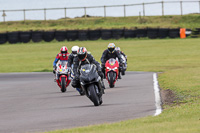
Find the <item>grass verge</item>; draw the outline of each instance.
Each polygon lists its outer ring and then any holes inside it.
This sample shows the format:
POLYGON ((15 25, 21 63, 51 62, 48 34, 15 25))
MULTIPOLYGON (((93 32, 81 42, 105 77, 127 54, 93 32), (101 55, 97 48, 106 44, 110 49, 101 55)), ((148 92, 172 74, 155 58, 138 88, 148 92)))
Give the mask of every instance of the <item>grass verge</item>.
POLYGON ((148 71, 161 72, 158 79, 160 87, 164 90, 169 89, 175 92, 177 99, 172 105, 164 105, 165 109, 161 115, 154 117, 151 116, 139 119, 125 121, 112 124, 106 124, 72 129, 53 131, 50 133, 59 133, 70 132, 74 133, 83 132, 92 133, 97 132, 106 133, 115 132, 119 133, 123 132, 130 133, 134 132, 149 133, 161 132, 162 133, 186 133, 190 132, 195 133, 200 133, 200 117, 199 113, 200 105, 200 64, 199 60, 200 54, 199 50, 200 48, 199 39, 191 39, 158 39, 154 40, 144 39, 112 40, 86 41, 82 42, 78 41, 72 42, 60 42, 54 41, 50 43, 42 42, 43 43, 15 44, 10 44, 0 45, 0 61, 3 63, 0 67, 0 72, 23 72, 46 71, 52 71, 52 67, 53 61, 61 46, 66 45, 69 49, 74 45, 85 46, 99 62, 102 52, 107 46, 109 42, 113 42, 123 50, 128 56, 128 71, 148 71))
POLYGON ((152 16, 140 17, 136 16, 132 17, 105 17, 107 18, 101 17, 82 18, 68 19, 53 20, 43 21, 28 20, 26 21, 12 21, 3 23, 2 21, 0 24, 0 32, 13 31, 18 31, 39 30, 52 30, 56 29, 56 30, 77 29, 95 29, 102 28, 106 29, 117 28, 135 28, 133 27, 144 28, 149 27, 174 28, 181 27, 186 28, 190 28, 192 29, 200 27, 200 16, 197 14, 194 14, 190 15, 185 15, 181 16, 177 15, 157 16, 152 16))

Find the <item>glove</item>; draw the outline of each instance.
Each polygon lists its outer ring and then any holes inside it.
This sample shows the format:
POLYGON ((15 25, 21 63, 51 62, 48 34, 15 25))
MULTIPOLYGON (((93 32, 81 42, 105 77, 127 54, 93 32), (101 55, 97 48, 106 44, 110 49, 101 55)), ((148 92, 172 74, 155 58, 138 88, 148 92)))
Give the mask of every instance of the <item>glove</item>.
POLYGON ((98 75, 102 78, 103 78, 103 74, 102 71, 98 71, 98 75))
POLYGON ((53 66, 53 71, 54 75, 57 67, 55 66, 53 66))

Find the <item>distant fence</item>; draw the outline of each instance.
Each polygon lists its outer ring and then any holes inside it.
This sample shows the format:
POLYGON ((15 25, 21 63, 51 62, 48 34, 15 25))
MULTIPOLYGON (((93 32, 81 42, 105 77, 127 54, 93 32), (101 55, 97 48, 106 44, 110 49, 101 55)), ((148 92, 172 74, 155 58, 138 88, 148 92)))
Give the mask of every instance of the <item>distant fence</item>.
MULTIPOLYGON (((131 38, 142 38, 147 37, 151 39, 162 38, 179 38, 180 36, 180 29, 178 28, 174 29, 164 28, 147 28, 143 29, 106 29, 86 30, 65 30, 59 31, 61 30, 55 31, 23 31, 25 32, 20 31, 12 32, 0 33, 0 44, 9 43, 13 44, 18 43, 27 43, 31 41, 36 43, 39 42, 43 41, 48 42, 55 40, 60 41, 71 41, 80 40, 78 41, 95 40, 101 39, 106 40, 110 39, 131 38)), ((200 37, 200 28, 197 28, 194 33, 196 37, 200 37)), ((187 28, 187 32, 188 32, 187 36, 191 34, 191 30, 187 28)))
MULTIPOLYGON (((87 12, 89 8, 90 9, 94 9, 93 12, 95 12, 95 9, 100 8, 104 9, 102 11, 102 15, 99 16, 105 17, 109 16, 107 10, 110 8, 120 7, 123 8, 123 15, 120 16, 126 17, 127 15, 128 7, 131 7, 140 6, 140 9, 138 13, 137 11, 137 15, 146 16, 147 14, 147 10, 145 9, 149 6, 156 5, 161 9, 157 15, 159 15, 159 14, 163 16, 167 14, 165 14, 165 8, 166 4, 171 3, 170 7, 173 7, 175 3, 179 5, 178 13, 179 15, 183 15, 184 8, 183 4, 194 3, 198 6, 198 11, 192 11, 189 13, 200 13, 200 0, 194 0, 189 1, 165 1, 146 3, 133 4, 121 5, 98 6, 84 7, 73 7, 57 8, 53 8, 35 9, 30 9, 12 10, 0 10, 0 13, 2 13, 2 18, 3 16, 2 22, 5 22, 7 17, 10 15, 6 15, 11 12, 17 13, 15 12, 19 12, 22 14, 20 15, 22 18, 20 20, 26 21, 28 17, 28 20, 34 20, 28 16, 27 13, 32 12, 40 11, 40 13, 35 16, 43 16, 43 18, 42 20, 55 19, 53 18, 57 15, 58 17, 58 14, 54 14, 52 17, 47 19, 47 14, 50 10, 51 11, 59 10, 63 12, 63 16, 59 18, 66 18, 71 16, 68 13, 68 11, 73 9, 76 10, 83 10, 84 13, 83 13, 82 17, 86 17, 91 14, 87 12)), ((134 11, 136 9, 132 8, 128 10, 134 11)), ((129 16, 137 16, 135 15, 131 15, 133 14, 129 13, 129 16)), ((35 20, 39 20, 41 19, 38 19, 34 17, 35 20)), ((189 8, 187 6, 187 4, 185 8, 189 8)), ((190 8, 194 8, 192 5, 190 8)), ((13 17, 17 15, 12 15, 13 17)), ((169 12, 167 15, 170 15, 169 12)), ((157 9, 152 9, 155 10, 157 9)), ((31 16, 30 13, 29 15, 31 16)), ((176 6, 175 8, 177 8, 176 6)), ((60 16, 60 13, 59 14, 60 16)))

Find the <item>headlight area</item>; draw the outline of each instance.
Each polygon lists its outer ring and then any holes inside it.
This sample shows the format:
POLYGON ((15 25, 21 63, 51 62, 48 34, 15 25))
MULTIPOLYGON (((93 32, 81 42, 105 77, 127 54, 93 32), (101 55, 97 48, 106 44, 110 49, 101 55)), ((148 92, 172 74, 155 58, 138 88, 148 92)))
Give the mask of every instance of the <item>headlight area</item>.
POLYGON ((108 70, 113 70, 114 71, 118 69, 117 67, 113 68, 114 69, 107 67, 108 70))

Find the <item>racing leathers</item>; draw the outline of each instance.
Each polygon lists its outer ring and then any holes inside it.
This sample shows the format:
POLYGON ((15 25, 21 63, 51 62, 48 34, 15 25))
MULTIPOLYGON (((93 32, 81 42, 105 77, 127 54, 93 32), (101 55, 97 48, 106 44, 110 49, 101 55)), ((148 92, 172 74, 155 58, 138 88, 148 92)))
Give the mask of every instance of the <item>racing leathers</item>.
POLYGON ((70 71, 75 57, 76 57, 78 56, 72 53, 68 56, 68 62, 67 66, 69 70, 70 68, 70 71))
MULTIPOLYGON (((58 53, 53 63, 53 73, 55 74, 56 69, 56 65, 59 60, 64 61, 68 61, 69 52, 68 54, 67 52, 67 56, 63 56, 62 53, 58 53)), ((57 76, 56 77, 57 79, 57 76)))
POLYGON ((123 60, 122 59, 120 55, 121 54, 116 51, 116 50, 111 53, 107 48, 106 51, 105 49, 102 55, 101 60, 102 65, 101 68, 102 66, 102 71, 104 74, 104 79, 105 77, 105 65, 106 61, 110 59, 110 58, 114 58, 114 59, 118 58, 119 60, 119 68, 120 66, 119 71, 119 73, 118 78, 121 79, 120 70, 121 72, 120 68, 121 68, 123 60))
POLYGON ((102 73, 100 64, 97 62, 91 54, 87 54, 87 56, 84 61, 80 61, 77 56, 76 58, 75 56, 73 64, 74 66, 73 65, 73 70, 75 77, 72 82, 72 87, 76 88, 80 88, 80 78, 79 80, 80 76, 80 67, 83 65, 88 64, 92 64, 96 65, 97 71, 100 77, 103 78, 103 74, 102 73))
POLYGON ((127 62, 127 57, 123 51, 120 51, 120 55, 121 53, 126 59, 127 62))

